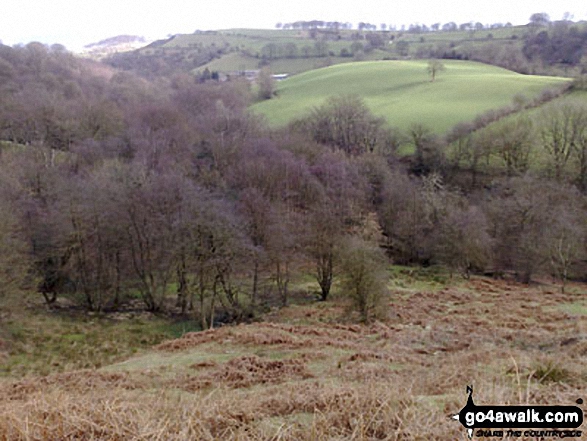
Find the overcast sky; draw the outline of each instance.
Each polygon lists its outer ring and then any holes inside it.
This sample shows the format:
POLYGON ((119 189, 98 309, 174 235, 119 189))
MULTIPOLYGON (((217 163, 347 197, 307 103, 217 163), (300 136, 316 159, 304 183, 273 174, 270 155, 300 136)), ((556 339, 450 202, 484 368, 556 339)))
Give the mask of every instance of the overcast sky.
POLYGON ((61 43, 71 50, 79 50, 83 45, 121 34, 139 35, 151 39, 163 38, 169 34, 191 33, 196 30, 223 29, 238 27, 257 28, 273 28, 276 23, 315 19, 329 21, 351 22, 354 26, 361 21, 377 24, 385 23, 398 25, 416 23, 429 25, 434 23, 479 21, 483 23, 510 22, 514 24, 525 24, 533 12, 546 12, 554 19, 560 19, 566 11, 572 13, 575 20, 587 19, 587 3, 577 0, 492 0, 481 3, 473 0, 411 0, 407 1, 379 0, 365 1, 303 0, 299 1, 283 0, 206 0, 81 0, 0 0, 0 41, 9 45, 38 41, 49 44, 61 43))

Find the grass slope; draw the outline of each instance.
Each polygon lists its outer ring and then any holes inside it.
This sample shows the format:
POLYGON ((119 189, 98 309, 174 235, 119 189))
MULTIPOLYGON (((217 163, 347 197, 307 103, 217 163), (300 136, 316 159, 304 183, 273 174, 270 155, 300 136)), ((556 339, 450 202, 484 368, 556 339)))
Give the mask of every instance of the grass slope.
MULTIPOLYGON (((267 62, 267 66, 274 74, 286 73, 292 75, 333 65, 353 62, 353 58, 336 56, 330 56, 328 57, 288 58, 281 58, 273 60, 267 62)), ((256 70, 260 69, 262 60, 256 57, 237 52, 225 55, 193 70, 193 73, 201 72, 207 68, 211 71, 217 71, 227 73, 232 73, 244 70, 256 70)), ((380 50, 375 50, 364 56, 364 61, 369 61, 382 60, 391 54, 380 50)))
POLYGON ((356 94, 362 97, 373 112, 387 120, 390 125, 403 129, 407 128, 413 123, 422 123, 438 133, 444 132, 459 122, 471 120, 480 113, 510 104, 513 96, 521 94, 529 98, 537 95, 545 88, 557 86, 568 80, 563 78, 521 75, 504 69, 475 62, 445 61, 446 70, 438 75, 436 81, 432 83, 428 74, 426 61, 375 61, 332 66, 301 74, 279 83, 277 88, 278 98, 255 104, 252 109, 266 116, 271 125, 283 125, 303 115, 313 107, 321 104, 330 96, 344 94, 356 94))
MULTIPOLYGON (((535 141, 529 155, 529 159, 530 169, 534 171, 543 172, 547 173, 552 164, 552 158, 545 149, 540 138, 540 128, 542 123, 541 119, 543 113, 560 106, 575 105, 581 106, 587 104, 587 91, 578 90, 574 90, 541 105, 533 108, 521 110, 511 115, 505 117, 475 132, 474 136, 480 138, 486 135, 487 132, 495 129, 503 125, 512 123, 519 119, 528 119, 534 124, 534 131, 535 141)), ((489 159, 489 162, 483 161, 479 164, 479 172, 488 176, 506 173, 506 167, 503 160, 496 151, 489 159)), ((571 158, 564 168, 565 172, 574 178, 579 172, 579 162, 571 158)), ((453 155, 456 144, 448 147, 447 153, 450 158, 453 155)), ((462 164, 465 169, 469 166, 462 164)))

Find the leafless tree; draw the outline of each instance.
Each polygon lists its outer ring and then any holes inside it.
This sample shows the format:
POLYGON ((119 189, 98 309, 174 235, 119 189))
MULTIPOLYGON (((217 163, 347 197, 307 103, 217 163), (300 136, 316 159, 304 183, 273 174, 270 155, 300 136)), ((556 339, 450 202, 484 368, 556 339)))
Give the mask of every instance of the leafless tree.
POLYGON ((564 176, 567 164, 572 153, 575 142, 574 138, 578 135, 574 131, 578 129, 575 112, 573 107, 569 105, 555 106, 552 105, 542 111, 539 117, 540 137, 542 146, 550 157, 549 166, 552 170, 552 175, 555 180, 560 181, 564 176))
POLYGON ((367 152, 372 152, 378 149, 391 150, 397 148, 397 139, 391 130, 384 128, 383 120, 374 116, 359 96, 346 95, 348 96, 332 97, 324 105, 313 110, 310 115, 294 124, 294 128, 310 134, 316 142, 338 148, 351 155, 357 155, 367 152))
POLYGON ((438 173, 442 172, 445 164, 444 145, 440 139, 427 127, 419 123, 411 125, 409 132, 415 151, 412 168, 412 172, 417 175, 424 175, 435 172, 438 173))
POLYGON ((528 170, 534 141, 533 125, 531 119, 521 117, 501 123, 497 123, 489 128, 484 138, 484 140, 490 144, 489 148, 495 155, 501 159, 506 169, 508 176, 523 173, 528 170))
POLYGON ((475 134, 473 128, 472 124, 463 123, 454 127, 447 137, 447 142, 450 146, 450 153, 453 170, 466 169, 470 172, 471 178, 470 188, 473 189, 477 187, 477 180, 484 158, 488 163, 488 159, 491 153, 491 148, 492 140, 487 139, 485 132, 481 131, 475 134))
POLYGON ((554 183, 542 182, 528 176, 506 180, 495 190, 485 210, 489 221, 489 230, 494 239, 494 261, 497 268, 502 270, 513 269, 523 283, 529 283, 533 274, 545 268, 550 261, 549 244, 557 234, 553 224, 567 189, 559 186, 554 183))
POLYGON ((585 229, 581 222, 581 218, 585 213, 577 207, 568 206, 563 209, 558 211, 551 229, 551 233, 548 238, 548 249, 550 260, 550 264, 554 274, 561 282, 561 292, 564 293, 567 281, 570 277, 573 266, 584 256, 585 250, 584 244, 585 240, 585 229))
POLYGON ((467 279, 472 271, 481 272, 490 264, 491 258, 492 241, 488 231, 488 225, 484 214, 478 207, 465 205, 461 207, 457 206, 450 207, 440 221, 434 232, 434 255, 436 260, 445 265, 452 271, 457 271, 467 279))
POLYGON ((315 274, 321 290, 321 299, 326 300, 329 296, 335 272, 336 246, 339 240, 346 234, 348 229, 360 219, 367 186, 365 182, 359 174, 355 165, 342 156, 334 154, 325 154, 318 159, 312 168, 312 172, 318 179, 322 186, 320 191, 311 205, 306 215, 305 249, 307 253, 315 263, 315 274))
POLYGON ((19 202, 17 190, 15 187, 19 183, 10 181, 12 180, 3 169, 3 173, 0 176, 0 204, 3 208, 0 212, 0 298, 10 295, 16 294, 24 288, 32 288, 26 285, 26 279, 30 277, 31 272, 29 266, 27 244, 25 240, 26 235, 18 221, 18 210, 16 206, 19 202))
POLYGON ((397 263, 405 264, 422 262, 430 258, 427 249, 427 233, 431 230, 432 225, 425 207, 425 201, 417 182, 401 172, 397 171, 391 175, 389 179, 384 182, 381 194, 382 199, 378 211, 379 216, 386 242, 387 249, 397 263))
POLYGON ((121 211, 119 196, 121 188, 116 181, 116 170, 105 168, 88 177, 78 177, 70 179, 60 189, 60 198, 57 206, 62 217, 64 232, 62 244, 71 255, 67 266, 78 291, 82 293, 86 305, 89 310, 101 311, 105 306, 118 307, 121 301, 122 281, 128 274, 124 272, 123 265, 126 260, 124 228, 120 221, 121 211))

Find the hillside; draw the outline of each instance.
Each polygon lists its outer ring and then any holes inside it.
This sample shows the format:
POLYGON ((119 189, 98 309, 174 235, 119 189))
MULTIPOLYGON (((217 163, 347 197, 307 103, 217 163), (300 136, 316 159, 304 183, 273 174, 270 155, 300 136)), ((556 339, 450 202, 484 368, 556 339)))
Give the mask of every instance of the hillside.
POLYGON ((200 333, 188 333, 178 339, 168 341, 125 361, 96 370, 85 370, 0 382, 0 439, 243 439, 323 440, 332 439, 422 439, 431 440, 465 439, 465 430, 448 416, 459 411, 466 402, 465 386, 473 384, 477 403, 573 405, 578 397, 585 396, 585 373, 581 370, 586 349, 587 307, 576 298, 586 287, 575 283, 564 296, 557 287, 546 283, 533 287, 477 277, 468 282, 434 283, 405 275, 391 281, 388 318, 369 326, 339 324, 344 310, 335 303, 295 305, 266 316, 268 322, 219 328, 200 333))
POLYGON ((559 86, 569 80, 563 78, 521 75, 501 68, 473 62, 445 61, 446 70, 440 73, 435 82, 431 82, 428 74, 426 61, 381 61, 344 64, 304 73, 278 83, 277 88, 277 97, 254 105, 252 109, 266 116, 272 125, 283 125, 303 115, 313 107, 322 104, 329 96, 345 94, 356 94, 362 97, 373 113, 386 119, 390 125, 404 130, 414 123, 421 123, 441 134, 458 123, 471 120, 480 113, 511 104, 512 98, 517 95, 533 98, 546 88, 559 86))
MULTIPOLYGON (((355 62, 354 58, 350 57, 331 56, 327 57, 318 57, 280 58, 270 61, 264 62, 258 58, 245 55, 241 53, 234 52, 223 56, 191 71, 196 74, 200 73, 205 69, 231 74, 245 70, 258 70, 261 66, 266 65, 273 73, 286 73, 291 75, 338 64, 355 62)), ((370 53, 362 56, 363 61, 369 61, 382 60, 391 56, 388 52, 381 50, 375 50, 370 53)))
POLYGON ((401 30, 388 28, 376 30, 374 26, 352 29, 351 24, 300 22, 298 27, 277 29, 231 29, 211 31, 197 31, 192 34, 178 34, 131 53, 114 55, 107 61, 117 67, 137 72, 145 76, 158 76, 180 71, 198 74, 206 70, 232 75, 243 70, 256 70, 268 65, 274 73, 293 74, 321 67, 353 61, 430 59, 434 58, 477 61, 506 68, 520 73, 565 76, 575 76, 585 70, 581 60, 587 45, 587 23, 564 21, 551 22, 544 26, 515 26, 499 24, 488 25, 468 23, 458 27, 453 22, 441 27, 413 26, 401 30))
POLYGON ((166 74, 179 70, 196 74, 200 73, 205 69, 233 75, 244 70, 257 70, 264 66, 270 66, 272 70, 292 74, 343 62, 355 60, 377 60, 394 57, 396 52, 391 46, 385 46, 392 34, 381 37, 377 47, 366 46, 367 41, 364 36, 352 36, 351 31, 341 31, 337 34, 326 34, 318 32, 317 36, 306 30, 291 30, 232 29, 215 31, 198 31, 192 34, 177 34, 168 39, 154 42, 148 46, 133 52, 113 55, 106 61, 111 65, 127 70, 133 70, 145 76, 166 74))
MULTIPOLYGON (((527 168, 535 172, 547 174, 551 172, 553 161, 552 151, 544 147, 546 140, 540 136, 553 128, 552 122, 548 115, 554 115, 562 109, 579 109, 584 108, 587 101, 587 91, 575 88, 564 94, 536 107, 532 106, 528 108, 516 109, 510 114, 505 115, 497 120, 469 133, 459 132, 458 128, 449 137, 452 143, 447 148, 447 154, 452 160, 463 161, 459 147, 463 145, 463 140, 469 139, 480 151, 485 149, 489 156, 483 156, 489 159, 481 161, 476 165, 479 173, 491 177, 501 173, 508 173, 505 158, 507 154, 499 148, 500 134, 513 132, 513 127, 521 127, 524 123, 529 124, 529 129, 525 163, 522 168, 524 172, 527 168)), ((581 174, 581 167, 576 163, 572 161, 564 166, 565 174, 575 177, 581 174)), ((462 166, 466 169, 472 164, 465 164, 461 162, 462 166)), ((567 116, 571 119, 575 116, 567 116)))
POLYGON ((150 43, 144 37, 129 35, 120 35, 118 36, 112 37, 93 43, 86 45, 81 52, 80 55, 84 57, 100 60, 112 54, 133 51, 141 48, 150 43))

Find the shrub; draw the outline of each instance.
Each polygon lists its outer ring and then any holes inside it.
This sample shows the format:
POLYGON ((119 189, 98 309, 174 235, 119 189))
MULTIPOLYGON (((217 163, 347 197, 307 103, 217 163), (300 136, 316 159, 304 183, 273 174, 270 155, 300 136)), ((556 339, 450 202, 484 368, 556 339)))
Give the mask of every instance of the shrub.
POLYGON ((340 255, 341 283, 341 293, 349 299, 351 308, 360 314, 361 321, 368 322, 381 314, 382 301, 386 292, 386 281, 388 276, 385 270, 386 258, 380 248, 358 237, 348 238, 342 245, 340 255))

